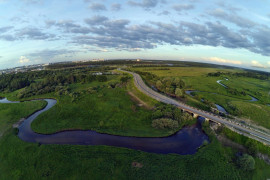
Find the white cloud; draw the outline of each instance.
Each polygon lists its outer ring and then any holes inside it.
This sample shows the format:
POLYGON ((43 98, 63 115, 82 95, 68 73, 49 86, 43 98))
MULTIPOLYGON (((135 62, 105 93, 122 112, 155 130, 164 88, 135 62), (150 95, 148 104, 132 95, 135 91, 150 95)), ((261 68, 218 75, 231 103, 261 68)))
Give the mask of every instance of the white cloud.
POLYGON ((203 59, 212 61, 222 63, 236 64, 239 65, 243 63, 241 61, 233 60, 224 59, 216 57, 211 57, 209 58, 203 58, 203 59))
POLYGON ((270 61, 268 61, 267 64, 270 65, 270 61))
POLYGON ((19 62, 23 64, 23 63, 27 63, 31 61, 30 60, 24 56, 21 56, 19 60, 19 62))
POLYGON ((261 68, 265 68, 267 67, 263 65, 257 61, 253 60, 252 62, 251 60, 251 63, 253 67, 261 68))

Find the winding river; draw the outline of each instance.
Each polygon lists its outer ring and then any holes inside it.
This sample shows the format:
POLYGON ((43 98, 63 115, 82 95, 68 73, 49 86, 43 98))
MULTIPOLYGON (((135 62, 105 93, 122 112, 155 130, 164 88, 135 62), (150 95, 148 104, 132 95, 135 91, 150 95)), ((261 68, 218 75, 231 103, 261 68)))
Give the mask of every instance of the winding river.
MULTIPOLYGON (((201 125, 199 121, 194 125, 185 127, 180 130, 171 136, 158 138, 131 137, 123 136, 112 135, 100 133, 90 130, 73 130, 63 131, 52 134, 41 134, 34 132, 31 128, 31 123, 43 112, 47 111, 55 105, 57 101, 53 99, 43 99, 47 102, 47 106, 43 109, 38 111, 31 115, 27 118, 23 122, 19 127, 18 137, 24 141, 28 142, 44 144, 61 144, 84 145, 104 145, 111 146, 128 148, 147 152, 164 154, 173 153, 184 155, 188 154, 192 154, 196 153, 198 149, 205 141, 209 142, 209 137, 202 131, 201 125)), ((0 103, 20 103, 18 102, 13 102, 3 98, 0 103)))
MULTIPOLYGON (((185 93, 191 96, 193 96, 192 93, 195 92, 204 92, 212 94, 218 94, 216 93, 203 91, 193 90, 186 90, 185 93)), ((225 114, 229 114, 228 113, 221 105, 217 104, 215 104, 215 105, 219 111, 225 114)), ((251 97, 251 98, 252 99, 247 101, 254 102, 258 101, 258 99, 250 95, 247 95, 251 97)), ((223 80, 217 80, 216 82, 225 88, 229 88, 227 86, 220 82, 223 80)), ((226 80, 228 80, 227 78, 226 80)))

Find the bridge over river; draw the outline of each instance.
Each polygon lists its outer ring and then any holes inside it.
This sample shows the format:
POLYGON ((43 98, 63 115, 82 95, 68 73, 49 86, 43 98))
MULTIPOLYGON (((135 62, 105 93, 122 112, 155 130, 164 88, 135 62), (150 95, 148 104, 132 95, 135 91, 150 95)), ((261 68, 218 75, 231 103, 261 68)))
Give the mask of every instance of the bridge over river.
POLYGON ((270 145, 270 134, 267 133, 257 129, 245 125, 240 123, 238 123, 232 120, 212 113, 195 108, 181 102, 177 101, 174 99, 161 94, 155 91, 147 86, 142 79, 139 74, 132 72, 126 71, 119 69, 120 71, 128 73, 133 75, 135 84, 138 89, 145 94, 157 100, 158 101, 176 106, 184 111, 191 113, 194 117, 199 117, 197 116, 203 117, 207 120, 210 120, 214 122, 222 124, 235 131, 239 133, 244 135, 261 142, 265 144, 270 145))

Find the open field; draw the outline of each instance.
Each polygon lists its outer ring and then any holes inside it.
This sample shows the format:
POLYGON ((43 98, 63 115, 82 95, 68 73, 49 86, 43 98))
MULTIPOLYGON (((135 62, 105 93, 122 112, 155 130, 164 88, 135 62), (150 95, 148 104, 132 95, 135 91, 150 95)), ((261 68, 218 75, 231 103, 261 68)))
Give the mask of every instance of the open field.
MULTIPOLYGON (((134 81, 130 81, 127 86, 112 88, 107 85, 113 82, 119 83, 119 78, 122 76, 111 76, 111 79, 107 82, 102 83, 100 82, 94 82, 86 84, 74 84, 70 85, 71 93, 78 94, 78 95, 74 100, 68 95, 63 95, 59 96, 55 95, 49 95, 59 100, 55 107, 43 114, 34 121, 32 125, 33 130, 40 133, 51 133, 63 130, 72 129, 94 130, 100 132, 112 134, 132 136, 165 136, 173 133, 175 131, 165 130, 162 131, 152 128, 151 123, 152 119, 151 118, 152 110, 147 109, 138 106, 138 103, 132 100, 132 97, 127 93, 134 81), (88 89, 97 89, 92 92, 88 89)), ((145 101, 149 101, 151 106, 153 106, 154 101, 148 97, 144 96, 133 90, 133 92, 145 101)))
MULTIPOLYGON (((133 71, 138 71, 152 73, 161 79, 168 77, 174 78, 177 77, 185 82, 184 90, 192 90, 203 91, 194 93, 197 96, 193 97, 188 95, 183 99, 188 104, 203 109, 207 109, 206 105, 199 100, 203 99, 213 104, 218 104, 224 107, 230 114, 252 120, 255 124, 263 126, 270 129, 270 123, 269 119, 270 115, 270 107, 266 104, 270 104, 270 80, 264 80, 248 77, 235 76, 233 73, 242 73, 246 71, 235 69, 225 69, 211 68, 189 67, 141 67, 137 68, 132 68, 133 71), (216 82, 218 80, 223 80, 220 82, 233 89, 237 93, 233 93, 216 82), (221 75, 217 77, 213 76, 208 76, 208 73, 216 73, 221 71, 221 75), (248 102, 252 99, 249 95, 256 97, 260 101, 254 102, 248 102), (228 80, 224 79, 228 78, 228 80)), ((156 82, 145 79, 151 85, 156 82)))
MULTIPOLYGON (((223 147, 212 132, 206 123, 203 127, 205 131, 209 136, 212 142, 205 146, 201 147, 195 155, 181 155, 171 154, 165 155, 148 153, 129 149, 104 146, 44 145, 23 142, 16 136, 15 132, 12 128, 12 123, 40 108, 44 106, 44 101, 38 102, 26 102, 18 104, 9 104, 8 109, 4 108, 0 112, 3 112, 2 123, 5 128, 5 133, 0 139, 0 179, 86 179, 90 177, 94 179, 210 179, 266 179, 270 177, 270 166, 258 158, 254 158, 256 163, 256 169, 252 171, 248 172, 242 170, 236 165, 235 161, 237 150, 229 147, 223 147), (25 107, 26 103, 30 106, 25 107)), ((92 81, 94 82, 65 84, 68 88, 63 93, 53 92, 27 97, 21 99, 44 98, 55 98, 59 101, 54 107, 40 116, 33 122, 32 127, 35 131, 45 133, 51 133, 62 130, 69 129, 89 129, 106 133, 130 136, 146 136, 150 137, 170 135, 179 129, 170 130, 168 129, 156 129, 151 126, 152 118, 157 101, 152 99, 138 91, 131 80, 125 83, 121 82, 122 75, 111 75, 106 82, 92 81), (147 105, 139 106, 143 101, 147 105), (118 85, 112 88, 111 84, 118 85), (129 93, 133 93, 132 97, 129 93)), ((8 93, 2 93, 1 96, 6 96, 13 100, 18 100, 17 96, 23 89, 8 93)), ((200 104, 204 108, 203 103, 192 97, 187 97, 188 103, 200 104)), ((261 145, 258 149, 264 153, 268 153, 269 148, 261 145)), ((5 104, 0 104, 0 110, 7 105, 5 104)), ((233 100, 233 96, 228 99, 233 100)), ((185 124, 180 124, 180 128, 185 124)))
POLYGON ((266 165, 262 160, 255 158, 256 164, 256 169, 251 172, 245 172, 239 169, 233 162, 235 150, 228 148, 222 147, 215 137, 211 136, 212 142, 206 146, 201 148, 195 155, 188 155, 184 156, 171 154, 165 155, 148 153, 122 148, 99 146, 82 146, 60 145, 40 145, 21 141, 10 129, 0 140, 0 156, 1 160, 0 167, 1 172, 0 179, 35 179, 39 178, 62 179, 84 179, 90 177, 94 179, 165 179, 229 179, 264 179, 270 177, 270 166, 266 165))
POLYGON ((17 122, 22 118, 24 118, 31 114, 37 110, 41 109, 41 108, 45 107, 46 103, 45 101, 36 101, 32 102, 23 102, 19 104, 15 103, 11 104, 0 104, 0 138, 12 125, 13 124, 17 122))

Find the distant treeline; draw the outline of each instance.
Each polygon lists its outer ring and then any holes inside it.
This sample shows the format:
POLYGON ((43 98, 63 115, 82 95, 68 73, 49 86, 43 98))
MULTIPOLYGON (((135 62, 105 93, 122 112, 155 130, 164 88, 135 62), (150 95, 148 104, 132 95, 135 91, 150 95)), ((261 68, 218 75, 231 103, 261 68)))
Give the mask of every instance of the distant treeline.
POLYGON ((0 91, 12 92, 16 90, 25 88, 18 93, 18 98, 22 98, 53 92, 63 92, 67 90, 66 85, 74 83, 88 83, 94 81, 104 82, 107 81, 107 75, 104 74, 111 74, 106 71, 112 68, 106 67, 95 67, 93 68, 84 68, 57 70, 48 70, 44 71, 28 72, 13 74, 5 74, 0 76, 0 91), (103 74, 103 75, 97 74, 96 72, 103 72, 103 74))
POLYGON ((137 64, 144 64, 148 62, 139 62, 132 60, 109 60, 107 61, 101 61, 95 62, 91 61, 87 62, 76 62, 58 63, 52 64, 48 66, 48 69, 52 69, 69 68, 73 67, 88 66, 96 66, 119 65, 119 64, 123 65, 128 64, 126 65, 137 64))
POLYGON ((59 94, 64 94, 68 93, 68 89, 66 85, 76 83, 88 83, 94 81, 104 82, 107 81, 107 76, 103 75, 97 75, 99 76, 88 74, 75 74, 77 75, 69 74, 69 75, 58 73, 58 74, 46 76, 42 81, 34 82, 32 83, 23 90, 18 93, 18 98, 20 98, 31 97, 29 96, 44 94, 54 92, 59 92, 59 94))
POLYGON ((270 76, 270 73, 264 72, 255 72, 249 71, 251 72, 238 72, 234 73, 228 72, 224 73, 226 72, 218 72, 212 73, 208 73, 208 76, 218 77, 222 75, 231 75, 239 77, 245 77, 254 78, 262 80, 268 80, 270 76))

